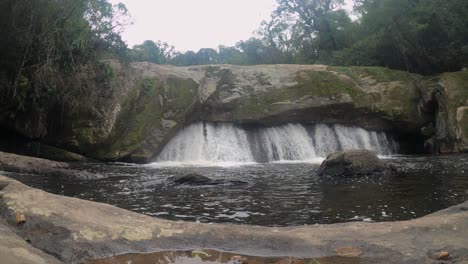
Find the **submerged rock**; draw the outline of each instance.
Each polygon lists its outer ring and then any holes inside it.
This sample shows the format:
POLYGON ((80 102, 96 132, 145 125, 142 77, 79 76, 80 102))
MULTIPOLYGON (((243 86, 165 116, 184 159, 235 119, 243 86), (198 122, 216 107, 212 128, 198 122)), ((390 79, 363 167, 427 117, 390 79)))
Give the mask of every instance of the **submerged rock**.
POLYGON ((177 184, 182 185, 206 185, 213 182, 213 180, 200 174, 195 173, 191 173, 183 176, 176 176, 171 178, 172 181, 177 184))
POLYGON ((335 176, 344 176, 348 177, 353 176, 367 176, 371 175, 392 173, 393 168, 377 157, 375 152, 367 150, 351 150, 347 151, 337 152, 329 155, 319 168, 318 175, 335 176))
POLYGON ((248 184, 247 182, 241 181, 218 180, 214 180, 200 174, 195 173, 191 173, 183 176, 175 176, 170 178, 175 184, 182 185, 200 186, 207 185, 224 185, 228 184, 233 185, 241 185, 248 184))

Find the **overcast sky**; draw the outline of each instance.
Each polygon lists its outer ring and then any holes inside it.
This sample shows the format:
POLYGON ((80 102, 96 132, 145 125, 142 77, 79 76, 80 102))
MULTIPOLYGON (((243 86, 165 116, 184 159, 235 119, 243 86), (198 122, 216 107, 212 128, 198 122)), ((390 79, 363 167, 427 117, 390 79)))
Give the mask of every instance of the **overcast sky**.
POLYGON ((121 2, 126 5, 133 19, 134 25, 128 26, 122 37, 130 47, 136 44, 140 44, 145 40, 162 41, 167 42, 180 51, 192 50, 197 51, 201 48, 216 48, 220 45, 232 46, 241 40, 245 40, 253 36, 253 32, 259 27, 262 20, 268 19, 275 6, 276 0, 110 0, 111 4, 121 2))

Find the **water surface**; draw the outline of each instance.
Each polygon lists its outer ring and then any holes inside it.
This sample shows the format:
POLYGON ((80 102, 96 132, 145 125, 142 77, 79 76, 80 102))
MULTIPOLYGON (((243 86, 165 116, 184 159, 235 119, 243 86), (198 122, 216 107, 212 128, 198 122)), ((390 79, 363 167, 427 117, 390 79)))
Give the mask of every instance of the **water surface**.
POLYGON ((158 164, 148 166, 121 164, 81 164, 83 168, 103 175, 105 178, 93 180, 80 180, 41 175, 7 173, 8 175, 29 185, 52 193, 112 204, 116 206, 152 216, 173 220, 196 221, 206 223, 232 223, 271 226, 284 226, 314 224, 325 224, 355 221, 384 221, 405 220, 423 216, 439 210, 468 200, 468 154, 436 157, 420 157, 398 156, 387 160, 398 168, 399 173, 392 176, 351 178, 353 179, 319 177, 315 174, 320 164, 303 163, 231 164, 236 166, 223 167, 165 166, 158 164), (211 178, 225 180, 226 184, 218 186, 177 186, 168 179, 173 176, 189 174, 195 172, 211 178), (230 185, 229 180, 247 181, 248 185, 230 185))

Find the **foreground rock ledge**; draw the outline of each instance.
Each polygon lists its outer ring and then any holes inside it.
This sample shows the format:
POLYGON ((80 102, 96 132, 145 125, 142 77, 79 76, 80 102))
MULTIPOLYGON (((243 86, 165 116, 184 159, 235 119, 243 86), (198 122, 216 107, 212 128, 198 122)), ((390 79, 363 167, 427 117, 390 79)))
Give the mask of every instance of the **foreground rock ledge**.
POLYGON ((373 223, 353 223, 280 228, 196 223, 167 221, 132 212, 109 205, 50 194, 27 186, 9 178, 0 176, 0 214, 19 236, 30 241, 31 245, 67 263, 78 263, 86 260, 111 256, 131 252, 152 252, 170 250, 182 250, 202 248, 208 248, 248 255, 312 257, 336 256, 336 248, 351 247, 362 250, 361 263, 435 263, 430 257, 434 252, 449 251, 453 261, 459 262, 468 260, 468 202, 441 211, 419 219, 401 222, 373 223), (15 223, 16 212, 21 212, 25 215, 26 223, 20 226, 15 223))

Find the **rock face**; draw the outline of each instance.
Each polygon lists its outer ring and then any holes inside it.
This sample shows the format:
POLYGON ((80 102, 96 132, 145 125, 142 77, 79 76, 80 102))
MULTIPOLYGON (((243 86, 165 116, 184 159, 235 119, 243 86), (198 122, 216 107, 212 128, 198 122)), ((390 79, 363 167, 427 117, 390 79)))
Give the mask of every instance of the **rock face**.
MULTIPOLYGON (((114 72, 114 85, 110 91, 103 91, 103 96, 97 98, 92 107, 85 107, 67 117, 61 126, 52 126, 47 123, 48 117, 25 116, 11 128, 29 138, 39 138, 45 143, 100 160, 142 162, 150 161, 181 128, 194 121, 209 121, 268 126, 296 122, 307 124, 321 123, 355 125, 372 130, 386 131, 402 138, 417 138, 422 148, 425 140, 427 150, 433 153, 455 152, 467 149, 467 110, 463 107, 468 107, 468 71, 445 74, 432 78, 376 67, 332 67, 321 65, 268 65, 246 66, 221 65, 182 67, 159 65, 143 62, 126 65, 111 61, 114 72)), ((0 114, 0 126, 9 123, 0 114)))
POLYGON ((20 237, 16 234, 0 221, 0 257, 1 263, 10 264, 56 264, 63 263, 55 258, 28 244, 24 239, 20 237))
MULTIPOLYGON (((444 210, 425 217, 409 221, 372 223, 350 223, 327 225, 287 227, 265 227, 225 224, 204 224, 180 221, 168 221, 132 212, 109 205, 50 194, 43 191, 31 188, 11 179, 0 176, 0 220, 20 237, 30 241, 30 245, 51 255, 66 263, 83 263, 87 260, 134 252, 158 252, 170 250, 218 249, 244 255, 307 257, 313 258, 343 254, 355 254, 362 251, 359 263, 434 263, 431 257, 435 252, 448 251, 454 263, 463 263, 468 251, 468 202, 444 210), (26 222, 19 227, 15 221, 15 215, 19 210, 26 216, 26 222)), ((15 256, 4 250, 4 245, 8 248, 26 247, 24 242, 19 246, 15 246, 13 241, 0 238, 0 255, 15 256)), ((13 250, 31 259, 24 250, 17 249, 13 250)), ((47 264, 56 262, 42 256, 47 264)), ((18 263, 38 263, 35 256, 30 262, 18 263)), ((2 232, 0 223, 0 237, 2 232)))
POLYGON ((374 152, 367 150, 348 150, 350 151, 337 152, 329 155, 321 165, 318 172, 320 176, 344 177, 367 176, 373 176, 377 175, 390 174, 392 170, 384 161, 380 160, 374 152))

